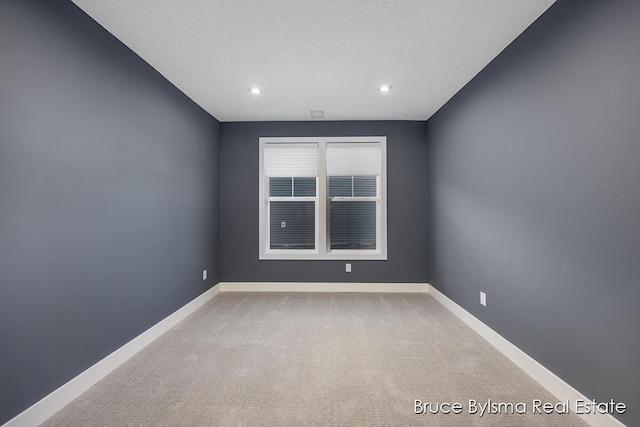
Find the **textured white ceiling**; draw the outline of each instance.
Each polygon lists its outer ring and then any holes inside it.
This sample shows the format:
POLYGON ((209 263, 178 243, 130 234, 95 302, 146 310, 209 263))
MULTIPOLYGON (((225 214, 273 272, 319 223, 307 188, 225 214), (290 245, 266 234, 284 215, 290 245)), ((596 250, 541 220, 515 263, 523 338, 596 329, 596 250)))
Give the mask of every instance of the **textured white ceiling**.
POLYGON ((223 121, 311 120, 310 110, 325 110, 324 120, 426 120, 432 115, 551 5, 555 0, 244 0, 72 0, 81 8, 213 116, 223 121), (379 93, 376 88, 383 83, 390 83, 394 88, 388 93, 379 93), (247 90, 254 84, 264 89, 258 97, 247 90))

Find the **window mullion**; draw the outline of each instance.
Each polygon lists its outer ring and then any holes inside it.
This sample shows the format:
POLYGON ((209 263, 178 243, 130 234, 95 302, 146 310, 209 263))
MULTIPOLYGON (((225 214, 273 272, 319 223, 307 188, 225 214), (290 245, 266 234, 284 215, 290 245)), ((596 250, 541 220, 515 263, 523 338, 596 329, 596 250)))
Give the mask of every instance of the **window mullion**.
POLYGON ((371 196, 357 196, 353 197, 345 196, 335 196, 327 198, 331 201, 349 202, 362 201, 376 201, 378 204, 381 201, 379 197, 371 196))
POLYGON ((319 141, 318 152, 318 197, 317 208, 318 212, 317 219, 317 246, 319 254, 323 255, 327 253, 327 237, 328 233, 327 222, 328 221, 327 214, 328 207, 327 204, 327 180, 326 157, 326 141, 319 141))
POLYGON ((317 200, 317 197, 307 196, 273 196, 266 199, 270 202, 279 201, 313 201, 317 200))
POLYGON ((270 211, 270 200, 271 199, 267 198, 265 204, 264 202, 265 208, 266 220, 264 226, 266 230, 265 237, 264 235, 265 241, 265 250, 266 252, 270 251, 270 236, 271 232, 270 227, 270 218, 271 220, 270 211))

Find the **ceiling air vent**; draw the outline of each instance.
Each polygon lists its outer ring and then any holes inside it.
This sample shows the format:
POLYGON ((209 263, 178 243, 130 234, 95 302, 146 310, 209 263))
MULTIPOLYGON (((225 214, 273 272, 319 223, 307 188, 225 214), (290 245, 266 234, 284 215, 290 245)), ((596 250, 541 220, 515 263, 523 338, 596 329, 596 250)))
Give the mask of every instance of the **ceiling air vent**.
POLYGON ((324 110, 310 110, 311 116, 313 118, 324 118, 324 110))

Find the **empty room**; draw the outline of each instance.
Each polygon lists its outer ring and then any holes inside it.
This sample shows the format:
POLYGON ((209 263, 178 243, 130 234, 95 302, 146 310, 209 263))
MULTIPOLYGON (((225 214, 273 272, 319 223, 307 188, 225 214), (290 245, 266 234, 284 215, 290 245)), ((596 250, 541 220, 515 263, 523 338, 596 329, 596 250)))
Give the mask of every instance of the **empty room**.
POLYGON ((284 0, 141 1, 113 0, 0 0, 0 424, 4 427, 57 426, 375 426, 640 426, 640 2, 629 0, 355 0, 315 2, 284 0))

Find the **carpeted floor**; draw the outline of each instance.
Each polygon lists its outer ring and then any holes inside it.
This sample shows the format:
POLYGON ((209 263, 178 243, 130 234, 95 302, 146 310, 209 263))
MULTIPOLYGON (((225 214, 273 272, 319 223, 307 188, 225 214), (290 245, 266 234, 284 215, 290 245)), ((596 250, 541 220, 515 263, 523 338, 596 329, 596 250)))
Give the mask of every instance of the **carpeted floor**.
POLYGON ((533 399, 554 403, 556 399, 431 297, 424 294, 314 293, 221 293, 191 316, 161 337, 47 421, 44 426, 300 426, 304 425, 325 426, 576 426, 586 425, 574 414, 532 414, 533 399), (480 415, 470 413, 469 399, 482 403, 526 403, 526 414, 508 413, 480 415), (414 414, 416 399, 431 403, 460 402, 463 409, 460 414, 414 414))

